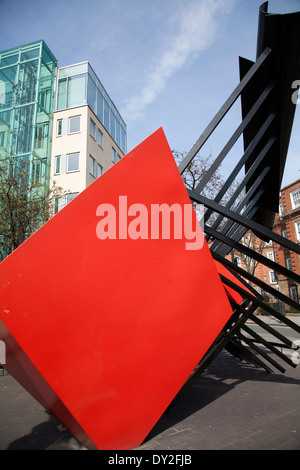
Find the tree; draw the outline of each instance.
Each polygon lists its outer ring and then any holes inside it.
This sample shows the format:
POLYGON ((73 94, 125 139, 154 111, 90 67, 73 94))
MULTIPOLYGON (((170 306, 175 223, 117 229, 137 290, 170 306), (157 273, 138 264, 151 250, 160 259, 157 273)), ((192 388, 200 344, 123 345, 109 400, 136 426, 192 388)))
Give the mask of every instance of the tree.
POLYGON ((35 178, 29 178, 28 170, 28 166, 17 165, 13 157, 0 162, 0 262, 13 251, 48 220, 54 213, 55 199, 62 196, 62 190, 54 182, 51 189, 45 184, 35 183, 35 178))
MULTIPOLYGON (((263 254, 264 250, 266 246, 266 242, 260 239, 256 234, 249 230, 245 236, 241 239, 241 244, 259 254, 263 254)), ((239 255, 243 263, 243 267, 251 274, 254 276, 256 269, 260 262, 244 254, 239 252, 239 255)))
MULTIPOLYGON (((210 155, 205 157, 197 155, 191 162, 183 173, 182 178, 186 187, 194 191, 203 177, 207 173, 213 162, 213 157, 210 155)), ((219 166, 201 191, 201 194, 209 199, 214 200, 224 184, 224 180, 221 174, 221 168, 219 166)), ((206 214, 206 225, 213 226, 218 221, 215 229, 219 228, 220 230, 225 224, 227 219, 219 216, 213 211, 209 210, 206 214)), ((225 205, 231 199, 239 185, 239 181, 235 180, 224 194, 220 201, 221 204, 225 205)), ((178 166, 185 157, 187 152, 180 152, 173 150, 173 156, 178 166)), ((231 205, 236 205, 242 198, 244 194, 239 194, 231 205)), ((195 204, 193 204, 195 208, 196 209, 195 204)))
MULTIPOLYGON (((186 187, 192 190, 196 189, 197 185, 206 173, 212 164, 212 155, 205 157, 197 155, 191 162, 183 173, 182 177, 186 187)), ((213 199, 222 186, 223 182, 220 171, 220 166, 210 179, 202 192, 203 196, 213 199)), ((187 152, 181 152, 174 150, 172 152, 175 160, 178 166, 185 157, 187 152)))

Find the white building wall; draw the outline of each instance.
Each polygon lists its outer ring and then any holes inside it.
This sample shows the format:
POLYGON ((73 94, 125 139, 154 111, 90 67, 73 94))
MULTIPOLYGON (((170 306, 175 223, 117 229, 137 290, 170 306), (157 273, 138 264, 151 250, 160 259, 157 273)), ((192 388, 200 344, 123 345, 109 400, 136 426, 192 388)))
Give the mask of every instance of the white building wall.
MULTIPOLYGON (((62 188, 64 193, 75 194, 82 192, 85 188, 95 180, 98 173, 93 176, 90 173, 90 156, 96 161, 95 165, 99 171, 98 163, 101 166, 102 174, 124 155, 101 123, 89 107, 89 105, 79 107, 55 112, 53 121, 52 143, 50 177, 50 186, 55 181, 56 185, 62 188), (79 167, 74 171, 69 171, 67 166, 69 154, 79 153, 79 167), (80 116, 80 129, 78 132, 70 133, 70 118, 80 116), (90 120, 94 121, 96 133, 94 139, 90 134, 90 120), (60 164, 58 173, 56 166, 56 158, 60 156, 60 164), (101 146, 98 139, 98 129, 102 134, 102 139, 101 146), (61 121, 61 135, 58 135, 58 121, 61 121), (112 147, 114 149, 115 161, 114 163, 112 157, 113 156, 112 147)), ((59 201, 59 210, 67 203, 67 197, 59 201)))

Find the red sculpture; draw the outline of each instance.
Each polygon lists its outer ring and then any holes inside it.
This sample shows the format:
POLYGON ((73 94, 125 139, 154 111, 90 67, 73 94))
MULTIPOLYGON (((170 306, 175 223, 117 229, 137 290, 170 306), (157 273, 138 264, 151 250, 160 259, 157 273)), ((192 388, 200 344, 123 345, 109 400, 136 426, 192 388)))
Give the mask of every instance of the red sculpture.
POLYGON ((232 310, 209 249, 202 236, 201 247, 187 248, 192 233, 199 235, 200 226, 194 212, 185 212, 192 214, 193 229, 187 234, 184 227, 170 223, 170 236, 151 237, 151 225, 148 218, 148 237, 145 213, 141 214, 143 206, 150 214, 153 205, 165 204, 164 208, 181 207, 183 212, 191 203, 163 132, 160 128, 92 184, 0 264, 0 339, 5 341, 7 355, 5 368, 79 440, 87 447, 101 449, 133 449, 141 444, 211 345, 232 314, 232 310), (120 230, 122 222, 119 207, 120 201, 127 204, 127 225, 132 224, 130 234, 120 230), (109 216, 109 208, 116 208, 116 219, 109 216))

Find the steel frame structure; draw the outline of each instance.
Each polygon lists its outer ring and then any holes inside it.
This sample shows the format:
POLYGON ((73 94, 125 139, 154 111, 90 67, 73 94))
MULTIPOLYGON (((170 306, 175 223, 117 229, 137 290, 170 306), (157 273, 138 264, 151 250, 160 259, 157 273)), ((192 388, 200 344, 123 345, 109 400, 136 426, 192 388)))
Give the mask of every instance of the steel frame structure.
POLYGON ((268 13, 268 1, 260 6, 257 45, 257 59, 254 63, 240 57, 240 82, 180 164, 179 169, 182 175, 198 154, 237 100, 241 98, 242 120, 205 175, 194 190, 186 188, 192 202, 203 204, 205 208, 204 221, 204 230, 213 258, 224 266, 237 282, 220 273, 222 283, 243 297, 241 302, 230 299, 233 310, 233 315, 201 361, 180 393, 180 397, 185 389, 196 376, 203 372, 220 351, 224 348, 232 354, 269 372, 273 371, 272 367, 284 373, 283 363, 296 368, 296 361, 291 360, 291 355, 297 347, 294 342, 255 314, 257 308, 261 308, 295 333, 300 335, 300 327, 294 322, 268 304, 254 287, 264 290, 280 301, 300 312, 300 305, 296 302, 235 264, 227 256, 233 249, 240 252, 299 284, 300 276, 241 243, 241 239, 249 230, 265 241, 271 241, 292 252, 300 255, 300 246, 272 231, 275 214, 278 213, 280 188, 294 116, 295 106, 291 99, 291 83, 300 77, 300 44, 298 32, 300 21, 300 12, 287 15, 274 15, 268 13), (244 152, 223 186, 212 200, 202 194, 216 171, 223 162, 240 136, 244 138, 244 152), (221 203, 222 199, 244 166, 245 175, 226 203, 221 203), (263 332, 259 334, 247 324, 248 319, 263 332), (232 207, 238 197, 240 203, 232 207), (215 219, 210 223, 212 214, 215 219))

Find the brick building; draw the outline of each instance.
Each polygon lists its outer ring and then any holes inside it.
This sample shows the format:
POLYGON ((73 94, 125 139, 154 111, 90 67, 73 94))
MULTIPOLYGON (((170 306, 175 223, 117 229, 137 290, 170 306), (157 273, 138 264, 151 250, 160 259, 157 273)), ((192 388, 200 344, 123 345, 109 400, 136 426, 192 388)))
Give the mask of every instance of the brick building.
MULTIPOLYGON (((273 231, 287 238, 295 243, 300 243, 300 179, 299 179, 281 189, 279 213, 275 220, 273 231)), ((275 244, 275 248, 276 262, 298 274, 300 273, 300 259, 299 255, 275 244)), ((289 297, 298 302, 300 293, 299 288, 296 283, 279 274, 278 276, 279 290, 289 297)))
MULTIPOLYGON (((280 198, 279 212, 275 219, 273 231, 295 243, 300 243, 300 178, 281 189, 280 198)), ((234 263, 254 275, 259 279, 298 303, 300 299, 300 288, 293 280, 275 272, 267 266, 256 262, 239 252, 234 251, 228 256, 234 263)), ((271 241, 268 243, 262 241, 252 233, 248 232, 241 241, 242 244, 253 249, 267 258, 300 275, 300 257, 296 252, 291 252, 287 249, 271 241)), ((258 289, 268 302, 272 303, 276 300, 271 295, 258 289)))

